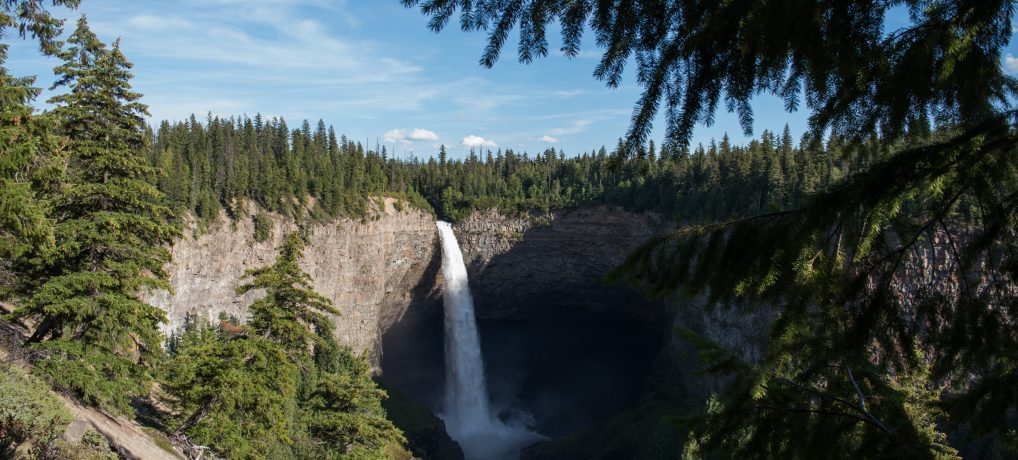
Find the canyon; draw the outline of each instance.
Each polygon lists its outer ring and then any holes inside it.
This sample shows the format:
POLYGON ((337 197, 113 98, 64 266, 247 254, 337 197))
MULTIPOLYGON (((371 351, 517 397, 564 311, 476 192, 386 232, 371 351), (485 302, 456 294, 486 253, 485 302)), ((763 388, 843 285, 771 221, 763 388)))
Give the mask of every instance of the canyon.
MULTIPOLYGON (((473 293, 492 411, 502 420, 515 420, 551 439, 523 451, 522 458, 581 458, 638 452, 645 458, 654 458, 653 451, 678 449, 674 436, 654 433, 672 432, 663 421, 665 410, 696 406, 724 385, 724 379, 700 373, 697 351, 677 333, 683 329, 702 335, 752 361, 761 356, 773 310, 732 306, 705 307, 705 299, 649 299, 633 286, 605 283, 605 276, 646 240, 675 227, 655 214, 600 207, 584 207, 546 213, 507 214, 492 210, 474 213, 454 224, 473 293), (640 426, 633 430, 615 429, 619 424, 640 426)), ((390 415, 404 428, 417 455, 423 458, 462 458, 462 451, 448 436, 438 416, 445 386, 442 319, 442 251, 432 214, 401 205, 390 199, 379 203, 363 218, 314 223, 306 228, 309 243, 302 264, 316 288, 339 308, 334 334, 339 341, 366 355, 390 395, 390 415)), ((246 308, 260 293, 234 294, 245 270, 271 263, 284 235, 298 227, 283 216, 267 214, 273 228, 267 241, 256 241, 252 216, 259 211, 248 205, 244 217, 229 220, 225 215, 202 233, 192 230, 172 247, 171 291, 150 292, 146 300, 168 312, 167 332, 181 325, 189 313, 215 320, 224 314, 244 321, 246 308)), ((898 292, 916 292, 941 270, 938 254, 947 248, 933 247, 918 255, 896 287, 898 292)))
MULTIPOLYGON (((582 430, 628 407, 647 391, 647 377, 663 368, 674 369, 668 356, 685 354, 669 330, 673 325, 674 310, 663 301, 651 301, 634 287, 606 284, 604 276, 645 240, 671 227, 657 216, 601 207, 590 207, 549 213, 508 215, 494 211, 477 212, 453 225, 466 264, 475 301, 492 403, 500 417, 524 417, 542 434, 562 436, 582 430)), ((335 338, 367 357, 396 401, 411 402, 434 413, 440 405, 443 386, 441 251, 433 215, 388 201, 362 219, 341 219, 307 226, 308 246, 301 266, 313 277, 315 289, 330 299, 342 313, 335 320, 335 338)), ((196 233, 194 224, 172 248, 173 262, 168 266, 173 290, 147 293, 146 300, 168 313, 167 332, 179 327, 190 313, 215 321, 223 315, 244 320, 246 308, 260 293, 234 294, 245 270, 271 263, 284 235, 298 227, 288 219, 267 213, 273 229, 266 241, 256 241, 252 216, 259 211, 248 205, 244 217, 232 220, 223 215, 204 232, 196 233)), ((435 458, 458 457, 439 420, 432 418, 425 432, 407 435, 435 458)))

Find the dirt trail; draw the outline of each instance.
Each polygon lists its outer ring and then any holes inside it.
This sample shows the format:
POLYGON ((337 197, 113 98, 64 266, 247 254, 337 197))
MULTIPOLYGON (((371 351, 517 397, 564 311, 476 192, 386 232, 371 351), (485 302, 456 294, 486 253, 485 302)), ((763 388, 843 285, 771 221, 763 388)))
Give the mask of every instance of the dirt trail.
MULTIPOLYGON (((59 393, 53 392, 65 405, 75 419, 68 427, 64 438, 77 441, 90 426, 103 435, 120 454, 128 459, 147 460, 182 460, 184 456, 177 453, 170 453, 162 448, 137 424, 122 417, 113 417, 98 410, 86 407, 59 393)), ((27 365, 23 358, 27 352, 21 345, 25 336, 23 329, 5 322, 0 322, 0 365, 12 365, 24 369, 27 365)), ((4 305, 0 305, 0 314, 4 309, 4 305)))
POLYGON ((64 396, 59 396, 76 419, 72 424, 84 422, 90 425, 97 431, 104 435, 110 443, 119 453, 129 459, 148 460, 179 460, 185 458, 180 454, 172 454, 157 445, 153 439, 136 424, 121 417, 114 417, 93 409, 82 406, 64 396))

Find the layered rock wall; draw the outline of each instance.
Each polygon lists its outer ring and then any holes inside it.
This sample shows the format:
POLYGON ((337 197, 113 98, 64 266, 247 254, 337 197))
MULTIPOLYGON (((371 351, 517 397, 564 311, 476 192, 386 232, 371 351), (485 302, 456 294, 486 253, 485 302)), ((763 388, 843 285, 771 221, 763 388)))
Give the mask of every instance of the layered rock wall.
POLYGON ((484 293, 474 300, 481 318, 522 317, 541 315, 547 308, 576 308, 610 314, 619 314, 648 322, 657 322, 663 311, 660 304, 647 301, 642 293, 628 286, 607 284, 604 279, 609 272, 623 262, 632 251, 651 237, 668 229, 669 225, 653 214, 640 214, 601 207, 589 207, 537 215, 506 216, 494 211, 475 213, 456 225, 455 229, 467 264, 472 288, 475 293, 484 293))
MULTIPOLYGON (((407 312, 414 292, 436 254, 437 235, 432 216, 419 210, 396 211, 390 202, 363 220, 340 219, 312 226, 302 266, 313 278, 314 288, 332 301, 342 314, 335 319, 337 339, 359 352, 367 351, 376 363, 380 352, 380 334, 407 312)), ((167 312, 170 321, 166 329, 179 327, 188 313, 204 315, 215 321, 221 312, 244 320, 247 316, 247 307, 263 293, 255 290, 239 297, 235 292, 246 270, 272 264, 286 234, 296 228, 293 223, 279 216, 271 216, 272 232, 268 240, 258 243, 254 238, 254 226, 251 216, 231 221, 224 214, 212 229, 196 237, 185 236, 172 247, 173 262, 168 266, 173 292, 157 291, 147 295, 147 301, 167 312)), ((253 215, 254 209, 248 209, 247 216, 253 215)))

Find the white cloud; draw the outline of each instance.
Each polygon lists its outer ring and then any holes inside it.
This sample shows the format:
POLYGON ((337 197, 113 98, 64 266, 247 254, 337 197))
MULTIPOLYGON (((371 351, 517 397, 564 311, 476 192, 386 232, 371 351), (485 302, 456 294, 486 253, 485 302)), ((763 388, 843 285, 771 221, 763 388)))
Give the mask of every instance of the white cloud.
POLYGON ((481 147, 495 148, 497 145, 494 141, 480 137, 472 134, 468 136, 463 138, 461 142, 461 145, 468 148, 481 147))
POLYGON ((416 128, 411 131, 396 129, 390 130, 383 134, 383 140, 390 143, 400 142, 403 143, 410 143, 414 141, 437 141, 439 138, 437 134, 430 130, 420 128, 416 128))
POLYGON ((440 138, 438 136, 435 132, 425 129, 419 128, 415 128, 410 134, 409 138, 413 140, 428 141, 436 141, 440 138))
POLYGON ((551 130, 548 132, 552 135, 564 135, 575 134, 584 131, 592 122, 591 120, 581 119, 573 122, 570 126, 557 128, 551 130))
POLYGON ((1004 66, 1006 70, 1010 73, 1018 73, 1018 58, 1015 58, 1011 53, 1007 53, 1004 60, 1004 66))
POLYGON ((556 143, 558 142, 558 138, 549 135, 545 135, 539 138, 539 140, 543 142, 550 143, 556 143))
POLYGON ((402 142, 406 141, 406 135, 404 131, 399 129, 394 129, 384 133, 382 137, 385 142, 389 143, 402 142))

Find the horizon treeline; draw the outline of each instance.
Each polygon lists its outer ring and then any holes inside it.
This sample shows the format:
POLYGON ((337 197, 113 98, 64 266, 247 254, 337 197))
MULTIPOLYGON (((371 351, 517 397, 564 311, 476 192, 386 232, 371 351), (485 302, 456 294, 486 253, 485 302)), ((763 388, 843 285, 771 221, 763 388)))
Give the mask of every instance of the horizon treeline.
POLYGON ((372 149, 337 132, 320 120, 314 126, 306 120, 292 130, 283 118, 265 118, 259 115, 224 118, 209 116, 202 123, 193 114, 187 121, 171 123, 164 120, 152 134, 147 154, 152 165, 164 170, 156 182, 175 211, 191 211, 204 226, 215 219, 221 210, 237 218, 239 200, 251 200, 264 209, 295 218, 301 209, 310 209, 311 219, 365 216, 370 196, 394 196, 446 219, 457 220, 476 210, 493 208, 508 212, 545 211, 579 205, 611 205, 633 210, 653 210, 686 223, 714 221, 793 207, 807 196, 821 190, 878 159, 888 156, 894 147, 874 137, 860 144, 843 142, 832 135, 826 142, 795 142, 787 126, 780 135, 766 131, 743 147, 732 144, 726 134, 721 141, 690 149, 657 148, 652 140, 636 152, 626 152, 622 140, 610 151, 605 147, 570 157, 553 147, 534 155, 509 149, 472 151, 463 159, 449 159, 443 145, 435 157, 399 159, 391 156, 384 145, 372 149))

